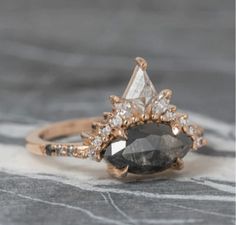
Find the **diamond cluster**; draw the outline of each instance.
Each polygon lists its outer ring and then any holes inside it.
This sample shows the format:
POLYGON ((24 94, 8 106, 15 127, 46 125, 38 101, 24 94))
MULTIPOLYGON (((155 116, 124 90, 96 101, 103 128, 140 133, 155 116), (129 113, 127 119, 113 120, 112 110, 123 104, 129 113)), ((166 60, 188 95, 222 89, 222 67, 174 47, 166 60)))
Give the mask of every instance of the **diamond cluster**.
POLYGON ((141 104, 137 99, 129 100, 113 96, 111 100, 113 107, 113 111, 105 115, 104 121, 96 125, 94 132, 90 136, 88 143, 90 146, 90 157, 95 158, 102 150, 106 148, 111 141, 117 138, 126 138, 126 132, 129 127, 140 125, 150 122, 156 123, 158 124, 163 123, 168 124, 171 126, 173 134, 177 135, 181 132, 185 133, 192 138, 193 142, 192 148, 195 149, 199 148, 205 144, 205 140, 202 136, 202 130, 196 125, 190 124, 188 120, 188 115, 183 113, 177 112, 176 106, 170 104, 171 92, 170 90, 163 90, 156 96, 152 100, 148 105, 141 104), (143 110, 136 110, 141 107, 143 107, 143 110))

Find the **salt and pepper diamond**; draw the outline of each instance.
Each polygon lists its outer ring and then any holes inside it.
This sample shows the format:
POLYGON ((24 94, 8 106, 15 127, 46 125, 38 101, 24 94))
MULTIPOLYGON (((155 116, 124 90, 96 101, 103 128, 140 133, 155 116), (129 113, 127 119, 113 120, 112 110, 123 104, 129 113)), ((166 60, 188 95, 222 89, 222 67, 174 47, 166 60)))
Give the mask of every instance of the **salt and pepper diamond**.
POLYGON ((92 146, 90 146, 88 154, 88 156, 90 159, 94 159, 96 151, 94 147, 92 146))

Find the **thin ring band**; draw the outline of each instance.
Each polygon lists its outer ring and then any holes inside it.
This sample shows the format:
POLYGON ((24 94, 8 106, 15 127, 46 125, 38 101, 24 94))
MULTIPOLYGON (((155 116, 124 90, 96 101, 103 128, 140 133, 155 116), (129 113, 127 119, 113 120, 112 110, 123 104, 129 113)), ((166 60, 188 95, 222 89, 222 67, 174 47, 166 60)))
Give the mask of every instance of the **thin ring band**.
POLYGON ((73 156, 82 158, 86 158, 88 155, 88 146, 83 145, 83 142, 69 143, 63 143, 61 144, 57 142, 53 142, 52 139, 57 139, 61 137, 76 135, 76 134, 81 135, 82 133, 90 130, 93 123, 102 119, 99 117, 93 117, 91 118, 75 119, 54 123, 44 127, 36 130, 29 134, 26 139, 27 142, 26 147, 29 151, 35 154, 39 155, 68 156, 73 156), (64 155, 63 152, 59 155, 55 153, 56 154, 47 154, 47 147, 49 146, 54 149, 59 148, 64 148, 64 155), (73 146, 74 154, 68 154, 68 152, 73 146))

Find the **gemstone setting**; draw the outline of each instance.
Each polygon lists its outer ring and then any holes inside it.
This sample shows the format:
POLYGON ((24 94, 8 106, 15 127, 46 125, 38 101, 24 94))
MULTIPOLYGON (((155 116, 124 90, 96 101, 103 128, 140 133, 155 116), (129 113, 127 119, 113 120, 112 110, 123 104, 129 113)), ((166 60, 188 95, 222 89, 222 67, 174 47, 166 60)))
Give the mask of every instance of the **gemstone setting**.
POLYGON ((128 129, 128 140, 117 140, 111 143, 108 147, 105 152, 104 158, 110 163, 117 168, 121 169, 128 166, 128 172, 138 174, 146 174, 151 173, 160 172, 171 167, 172 164, 179 158, 183 158, 191 148, 192 144, 192 140, 188 136, 183 133, 179 134, 176 137, 172 132, 170 126, 162 124, 161 125, 153 124, 145 124, 139 126, 128 129))

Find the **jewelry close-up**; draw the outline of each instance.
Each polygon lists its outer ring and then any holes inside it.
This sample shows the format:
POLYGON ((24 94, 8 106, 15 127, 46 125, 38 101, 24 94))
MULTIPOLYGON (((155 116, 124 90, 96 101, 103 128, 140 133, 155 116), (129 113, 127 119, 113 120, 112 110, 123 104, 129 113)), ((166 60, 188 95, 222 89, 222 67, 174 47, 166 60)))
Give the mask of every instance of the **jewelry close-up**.
POLYGON ((172 94, 171 90, 167 89, 157 92, 146 72, 147 66, 147 62, 142 58, 136 57, 136 65, 129 83, 122 97, 114 96, 110 96, 113 111, 104 113, 103 117, 78 119, 71 120, 55 123, 34 131, 26 137, 27 143, 26 147, 29 151, 38 155, 53 156, 66 156, 84 159, 89 158, 99 162, 103 159, 108 163, 108 172, 115 177, 125 177, 128 173, 141 174, 147 174, 159 172, 172 168, 178 170, 183 168, 183 157, 191 150, 195 150, 207 144, 207 140, 203 136, 203 130, 200 126, 190 123, 187 113, 178 112, 175 105, 170 104, 172 94), (82 141, 75 143, 65 143, 57 142, 57 138, 68 136, 78 135, 79 133, 82 137, 82 141))

